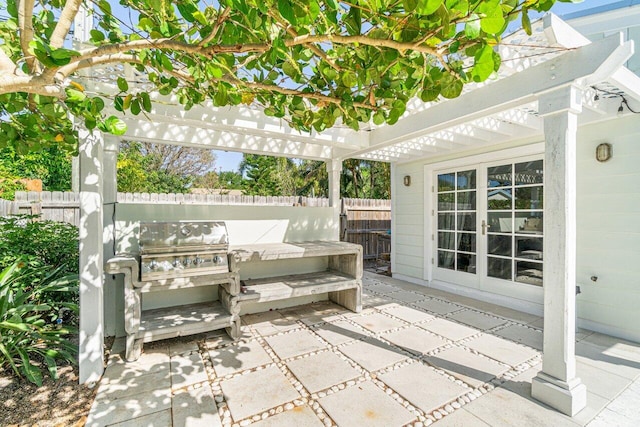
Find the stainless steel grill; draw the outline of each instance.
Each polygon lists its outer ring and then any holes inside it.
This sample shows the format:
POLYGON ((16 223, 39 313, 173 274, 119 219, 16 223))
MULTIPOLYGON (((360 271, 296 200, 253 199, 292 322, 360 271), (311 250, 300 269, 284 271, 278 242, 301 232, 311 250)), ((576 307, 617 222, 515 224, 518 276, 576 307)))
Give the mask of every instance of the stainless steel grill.
POLYGON ((229 272, 228 259, 228 237, 225 223, 220 221, 194 221, 192 222, 152 222, 140 224, 140 267, 141 281, 212 274, 229 272))

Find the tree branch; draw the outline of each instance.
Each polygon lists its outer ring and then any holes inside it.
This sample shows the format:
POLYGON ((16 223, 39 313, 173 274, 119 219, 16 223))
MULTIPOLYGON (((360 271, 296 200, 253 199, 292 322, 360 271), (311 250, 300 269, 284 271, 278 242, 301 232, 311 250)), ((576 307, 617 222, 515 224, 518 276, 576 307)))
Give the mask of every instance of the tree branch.
POLYGON ((82 0, 67 0, 54 30, 50 38, 50 46, 54 48, 59 48, 63 47, 64 41, 68 33, 82 3, 82 0))
POLYGON ((18 22, 20 33, 20 46, 27 63, 28 69, 32 72, 36 72, 36 61, 34 56, 29 53, 29 43, 33 40, 34 32, 32 20, 33 18, 34 0, 20 0, 18 3, 18 22))
POLYGON ((226 19, 231 12, 231 8, 227 7, 218 17, 214 26, 210 34, 202 40, 198 45, 203 46, 210 42, 216 36, 219 29, 222 24, 226 19))
POLYGON ((417 47, 414 43, 404 42, 398 42, 386 39, 374 39, 363 35, 353 36, 345 36, 328 34, 326 35, 304 35, 296 37, 291 40, 284 41, 287 47, 311 43, 359 44, 377 47, 385 47, 400 51, 406 51, 410 50, 435 55, 438 51, 431 47, 422 45, 417 47))

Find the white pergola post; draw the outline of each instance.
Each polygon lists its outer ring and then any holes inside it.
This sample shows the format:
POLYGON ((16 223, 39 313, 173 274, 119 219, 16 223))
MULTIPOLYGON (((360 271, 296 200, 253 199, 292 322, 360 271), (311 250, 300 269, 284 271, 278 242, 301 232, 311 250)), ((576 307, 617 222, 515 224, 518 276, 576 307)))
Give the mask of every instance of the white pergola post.
POLYGON ((90 383, 98 381, 103 372, 103 345, 104 341, 103 304, 103 142, 102 134, 98 131, 90 132, 83 128, 79 131, 80 207, 80 224, 79 228, 80 248, 79 264, 80 282, 79 383, 90 383))
MULTIPOLYGON (((108 260, 115 255, 115 229, 114 218, 116 206, 117 190, 116 167, 120 139, 112 135, 104 135, 103 174, 103 225, 104 229, 103 238, 103 252, 104 260, 108 260)), ((115 279, 110 275, 106 275, 104 282, 104 331, 106 336, 115 336, 117 330, 116 309, 117 305, 116 300, 115 279)))
POLYGON ((544 322, 543 369, 532 381, 532 397, 545 403, 572 417, 586 406, 586 387, 576 375, 575 342, 576 314, 576 179, 577 118, 582 108, 581 103, 582 91, 575 86, 571 85, 539 96, 539 114, 544 118, 545 151, 544 234, 544 322))
POLYGON ((340 200, 340 176, 342 168, 342 159, 332 159, 325 162, 327 168, 328 178, 329 206, 334 208, 334 220, 337 225, 335 228, 337 235, 333 237, 338 241, 340 238, 340 211, 341 205, 340 200))

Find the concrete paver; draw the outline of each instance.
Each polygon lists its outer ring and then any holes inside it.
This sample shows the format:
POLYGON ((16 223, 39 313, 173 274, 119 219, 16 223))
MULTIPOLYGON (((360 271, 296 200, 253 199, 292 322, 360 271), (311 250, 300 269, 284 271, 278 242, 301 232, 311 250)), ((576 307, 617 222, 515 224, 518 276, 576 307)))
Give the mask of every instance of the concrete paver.
POLYGON ((271 358, 256 339, 249 342, 243 342, 225 347, 208 351, 215 372, 218 377, 223 377, 230 374, 258 367, 272 362, 271 358))
POLYGON ((371 333, 354 325, 346 320, 339 320, 334 322, 317 325, 314 331, 326 341, 330 344, 336 346, 352 341, 370 336, 371 333))
POLYGON ((303 405, 305 406, 298 406, 288 411, 280 413, 251 425, 254 427, 323 427, 324 425, 316 416, 309 406, 303 405))
POLYGON ((412 421, 416 417, 383 391, 370 382, 362 382, 320 399, 319 403, 334 421, 341 427, 400 427, 412 421))
POLYGON ((538 352, 534 350, 495 336, 484 334, 465 343, 466 346, 475 350, 498 361, 511 366, 516 366, 536 356, 538 352))
POLYGON ((450 315, 449 318, 453 319, 459 322, 471 325, 477 329, 488 330, 507 323, 506 319, 495 318, 479 312, 471 310, 465 310, 450 315))
POLYGON ((416 326, 409 326, 411 327, 383 334, 380 336, 388 341, 405 350, 418 355, 425 354, 447 343, 447 341, 416 326))
POLYGON ((260 427, 320 426, 329 421, 339 426, 370 425, 398 426, 417 422, 416 415, 398 402, 428 411, 450 402, 445 412, 433 412, 437 426, 585 426, 640 426, 637 404, 640 399, 640 345, 579 328, 576 334, 577 372, 587 387, 587 407, 571 419, 531 398, 531 381, 542 367, 520 364, 540 354, 543 324, 538 317, 397 280, 365 274, 363 304, 368 308, 358 315, 327 301, 242 317, 245 323, 239 342, 234 342, 222 331, 147 344, 140 359, 132 363, 123 361, 124 340, 116 340, 87 422, 87 426, 226 426, 250 424, 260 427), (502 378, 498 387, 483 394, 466 406, 452 401, 458 393, 466 393, 460 400, 473 396, 457 379, 475 388, 496 376, 502 378), (514 377, 505 374, 509 366, 524 370, 514 377), (392 298, 394 294, 409 301, 415 298, 429 298, 421 301, 407 302, 392 298), (212 360, 214 366, 206 368, 203 361, 212 360), (429 357, 422 354, 435 350, 429 357))
POLYGON ((414 405, 427 413, 429 413, 464 394, 471 390, 456 383, 438 373, 432 368, 420 363, 414 363, 381 375, 378 378, 414 405), (421 381, 415 381, 418 377, 421 381), (425 388, 425 384, 430 385, 425 388))
POLYGON ((283 373, 276 367, 270 367, 265 369, 238 376, 228 380, 223 380, 220 384, 232 416, 235 422, 301 397, 288 381, 283 373))
POLYGON ((376 339, 368 339, 344 346, 339 348, 341 352, 364 368, 370 371, 376 371, 406 359, 408 356, 388 345, 376 339))
POLYGON ((331 351, 329 351, 294 360, 287 363, 288 367, 291 371, 309 392, 313 393, 347 381, 356 378, 361 375, 359 371, 354 368, 347 362, 331 351))
POLYGON ((325 348, 325 347, 312 333, 307 330, 303 330, 281 335, 268 337, 265 339, 275 352, 281 359, 285 359, 325 348))
POLYGON ((437 318, 429 322, 417 325, 422 328, 447 338, 453 341, 457 341, 471 336, 477 334, 482 331, 477 329, 462 325, 452 321, 441 318, 437 318))
POLYGON ((436 355, 426 358, 427 362, 439 368, 447 371, 452 375, 460 379, 473 387, 477 387, 485 383, 509 370, 510 368, 487 358, 458 347, 453 347, 437 353, 436 355))
POLYGON ((377 312, 372 313, 374 314, 364 314, 360 316, 355 316, 350 319, 364 328, 375 333, 384 331, 404 326, 406 325, 406 323, 377 312))
POLYGON ((218 427, 222 425, 211 390, 207 383, 203 387, 182 391, 174 395, 172 399, 172 415, 174 427, 218 427))
POLYGON ((427 299, 428 298, 426 295, 409 291, 400 291, 391 293, 387 294, 387 296, 393 299, 408 303, 412 303, 427 299))
POLYGON ((382 309, 384 312, 398 318, 403 320, 409 323, 415 323, 433 320, 434 316, 417 309, 400 305, 396 305, 382 309))

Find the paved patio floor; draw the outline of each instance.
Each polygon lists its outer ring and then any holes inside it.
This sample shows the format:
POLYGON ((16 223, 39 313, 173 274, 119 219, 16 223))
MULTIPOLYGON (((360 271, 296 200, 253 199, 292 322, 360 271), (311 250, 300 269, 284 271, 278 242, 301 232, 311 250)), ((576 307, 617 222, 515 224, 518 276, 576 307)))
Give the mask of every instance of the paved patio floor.
POLYGON ((117 339, 86 426, 247 426, 261 427, 344 426, 457 426, 639 426, 640 417, 640 345, 581 329, 577 335, 578 373, 588 388, 588 407, 571 419, 530 398, 531 380, 541 368, 542 318, 365 272, 363 312, 357 315, 327 301, 244 317, 243 338, 234 344, 223 332, 146 344, 142 358, 133 363, 124 363, 121 353, 123 342, 117 339))

